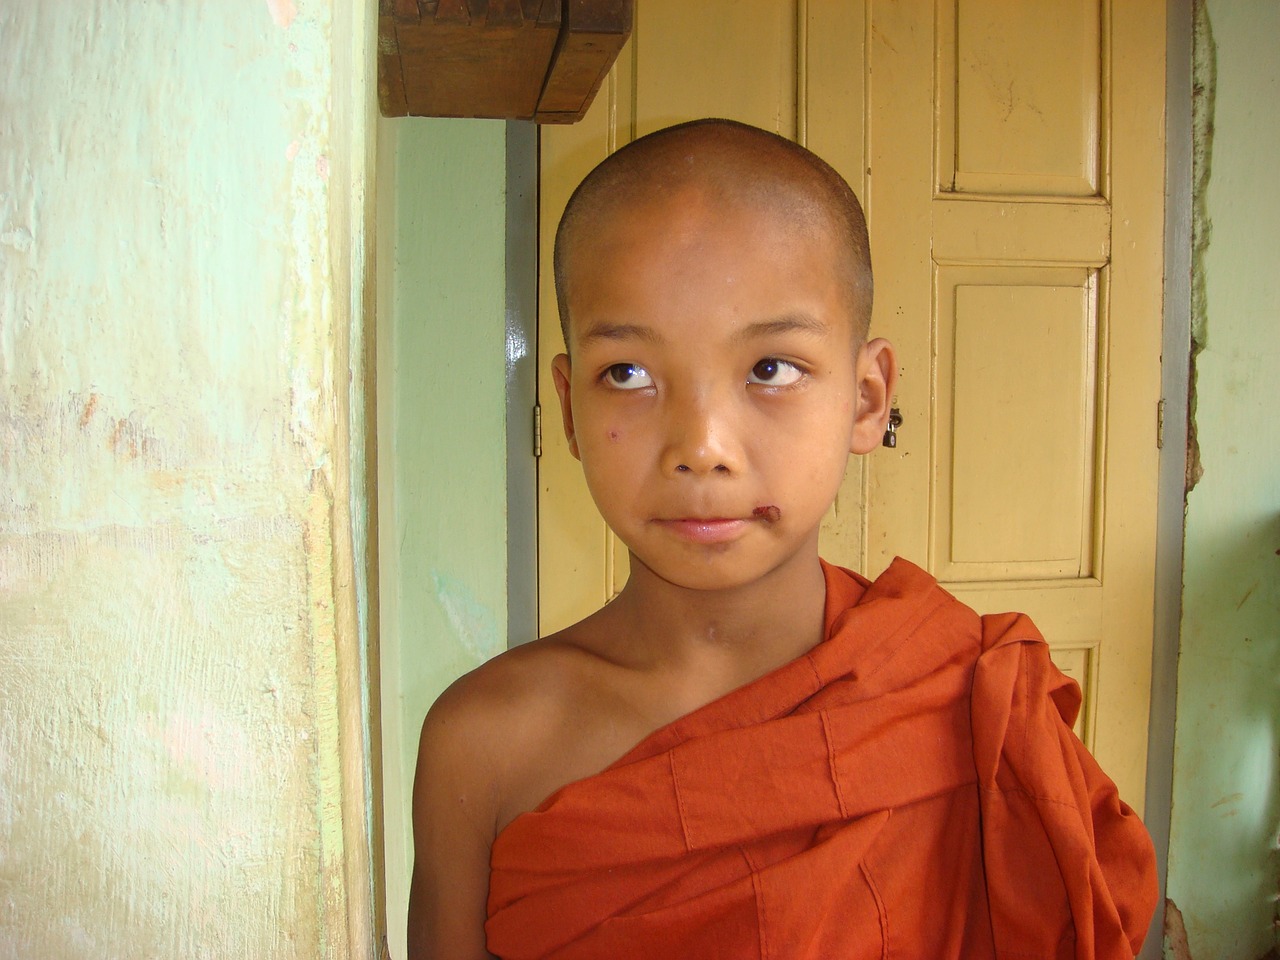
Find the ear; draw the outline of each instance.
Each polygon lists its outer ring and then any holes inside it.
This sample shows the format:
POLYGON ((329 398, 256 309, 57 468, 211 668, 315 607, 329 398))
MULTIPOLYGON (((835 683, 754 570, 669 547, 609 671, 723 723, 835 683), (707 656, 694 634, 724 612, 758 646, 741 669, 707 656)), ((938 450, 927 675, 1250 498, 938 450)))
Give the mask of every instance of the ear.
POLYGON ((880 445, 887 427, 898 374, 895 355, 891 344, 882 337, 865 343, 859 351, 856 361, 857 385, 857 406, 850 447, 852 453, 867 454, 880 445))
POLYGON ((563 427, 570 451, 575 459, 581 459, 574 429, 571 398, 571 363, 567 354, 561 353, 552 360, 552 373, 554 385, 559 399, 563 427))

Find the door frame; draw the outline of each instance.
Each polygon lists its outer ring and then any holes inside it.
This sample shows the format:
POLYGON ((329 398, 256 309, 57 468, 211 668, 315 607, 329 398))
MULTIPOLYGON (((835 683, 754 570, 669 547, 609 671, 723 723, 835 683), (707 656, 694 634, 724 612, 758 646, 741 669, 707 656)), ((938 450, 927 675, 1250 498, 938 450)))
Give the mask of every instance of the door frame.
POLYGON ((1156 848, 1159 904, 1139 960, 1159 960, 1162 954, 1167 868, 1172 812, 1172 791, 1178 657, 1180 636, 1191 347, 1190 339, 1192 175, 1192 0, 1167 0, 1166 81, 1165 113, 1166 127, 1164 286, 1161 378, 1162 426, 1158 471, 1154 629, 1152 657, 1152 680, 1144 820, 1156 848))

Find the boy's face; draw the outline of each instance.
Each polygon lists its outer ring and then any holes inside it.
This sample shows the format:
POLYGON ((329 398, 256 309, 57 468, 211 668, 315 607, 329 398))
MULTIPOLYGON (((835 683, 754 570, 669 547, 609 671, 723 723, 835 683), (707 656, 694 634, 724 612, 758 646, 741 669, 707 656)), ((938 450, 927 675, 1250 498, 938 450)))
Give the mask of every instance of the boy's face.
POLYGON ((797 557, 816 554, 819 523, 837 493, 850 452, 869 452, 883 435, 894 374, 892 352, 883 340, 857 347, 845 294, 827 230, 795 227, 773 213, 709 200, 697 187, 685 187, 668 197, 631 207, 577 238, 570 254, 569 314, 572 363, 562 354, 553 364, 567 436, 603 517, 639 561, 669 582, 696 589, 730 588, 752 582, 797 557))

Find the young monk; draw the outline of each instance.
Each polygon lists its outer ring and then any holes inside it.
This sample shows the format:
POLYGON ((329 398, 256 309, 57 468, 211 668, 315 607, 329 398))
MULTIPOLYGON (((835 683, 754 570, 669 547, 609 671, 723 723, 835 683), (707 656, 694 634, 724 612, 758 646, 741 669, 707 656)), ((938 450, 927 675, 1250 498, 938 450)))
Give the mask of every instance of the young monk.
POLYGON ((817 156, 775 135, 727 121, 704 121, 656 132, 601 163, 572 196, 556 237, 555 274, 567 350, 552 363, 566 434, 604 519, 630 550, 631 576, 618 598, 580 623, 498 657, 456 682, 433 707, 423 728, 414 798, 415 856, 409 919, 410 956, 443 960, 482 958, 1132 958, 1143 939, 1156 897, 1152 845, 1142 826, 1070 730, 1080 694, 1050 663, 1041 635, 1019 614, 980 618, 913 565, 898 560, 874 583, 818 559, 818 526, 837 493, 849 453, 869 454, 883 439, 897 370, 889 343, 868 337, 872 287, 864 216, 850 188, 817 156))

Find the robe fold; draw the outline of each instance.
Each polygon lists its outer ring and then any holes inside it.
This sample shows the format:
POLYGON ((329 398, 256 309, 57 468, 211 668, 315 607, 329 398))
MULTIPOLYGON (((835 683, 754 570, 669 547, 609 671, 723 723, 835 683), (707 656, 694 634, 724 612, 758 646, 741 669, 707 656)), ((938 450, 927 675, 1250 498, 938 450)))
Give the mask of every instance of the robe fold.
POLYGON ((874 583, 826 563, 826 639, 804 656, 655 732, 602 773, 568 785, 503 829, 492 847, 487 930, 488 950, 505 960, 533 958, 979 958, 1108 960, 1135 956, 1156 905, 1154 849, 1142 825, 1070 729, 1081 702, 1077 686, 1053 667, 1044 640, 1026 617, 1014 614, 980 617, 913 565, 899 559, 874 583))

